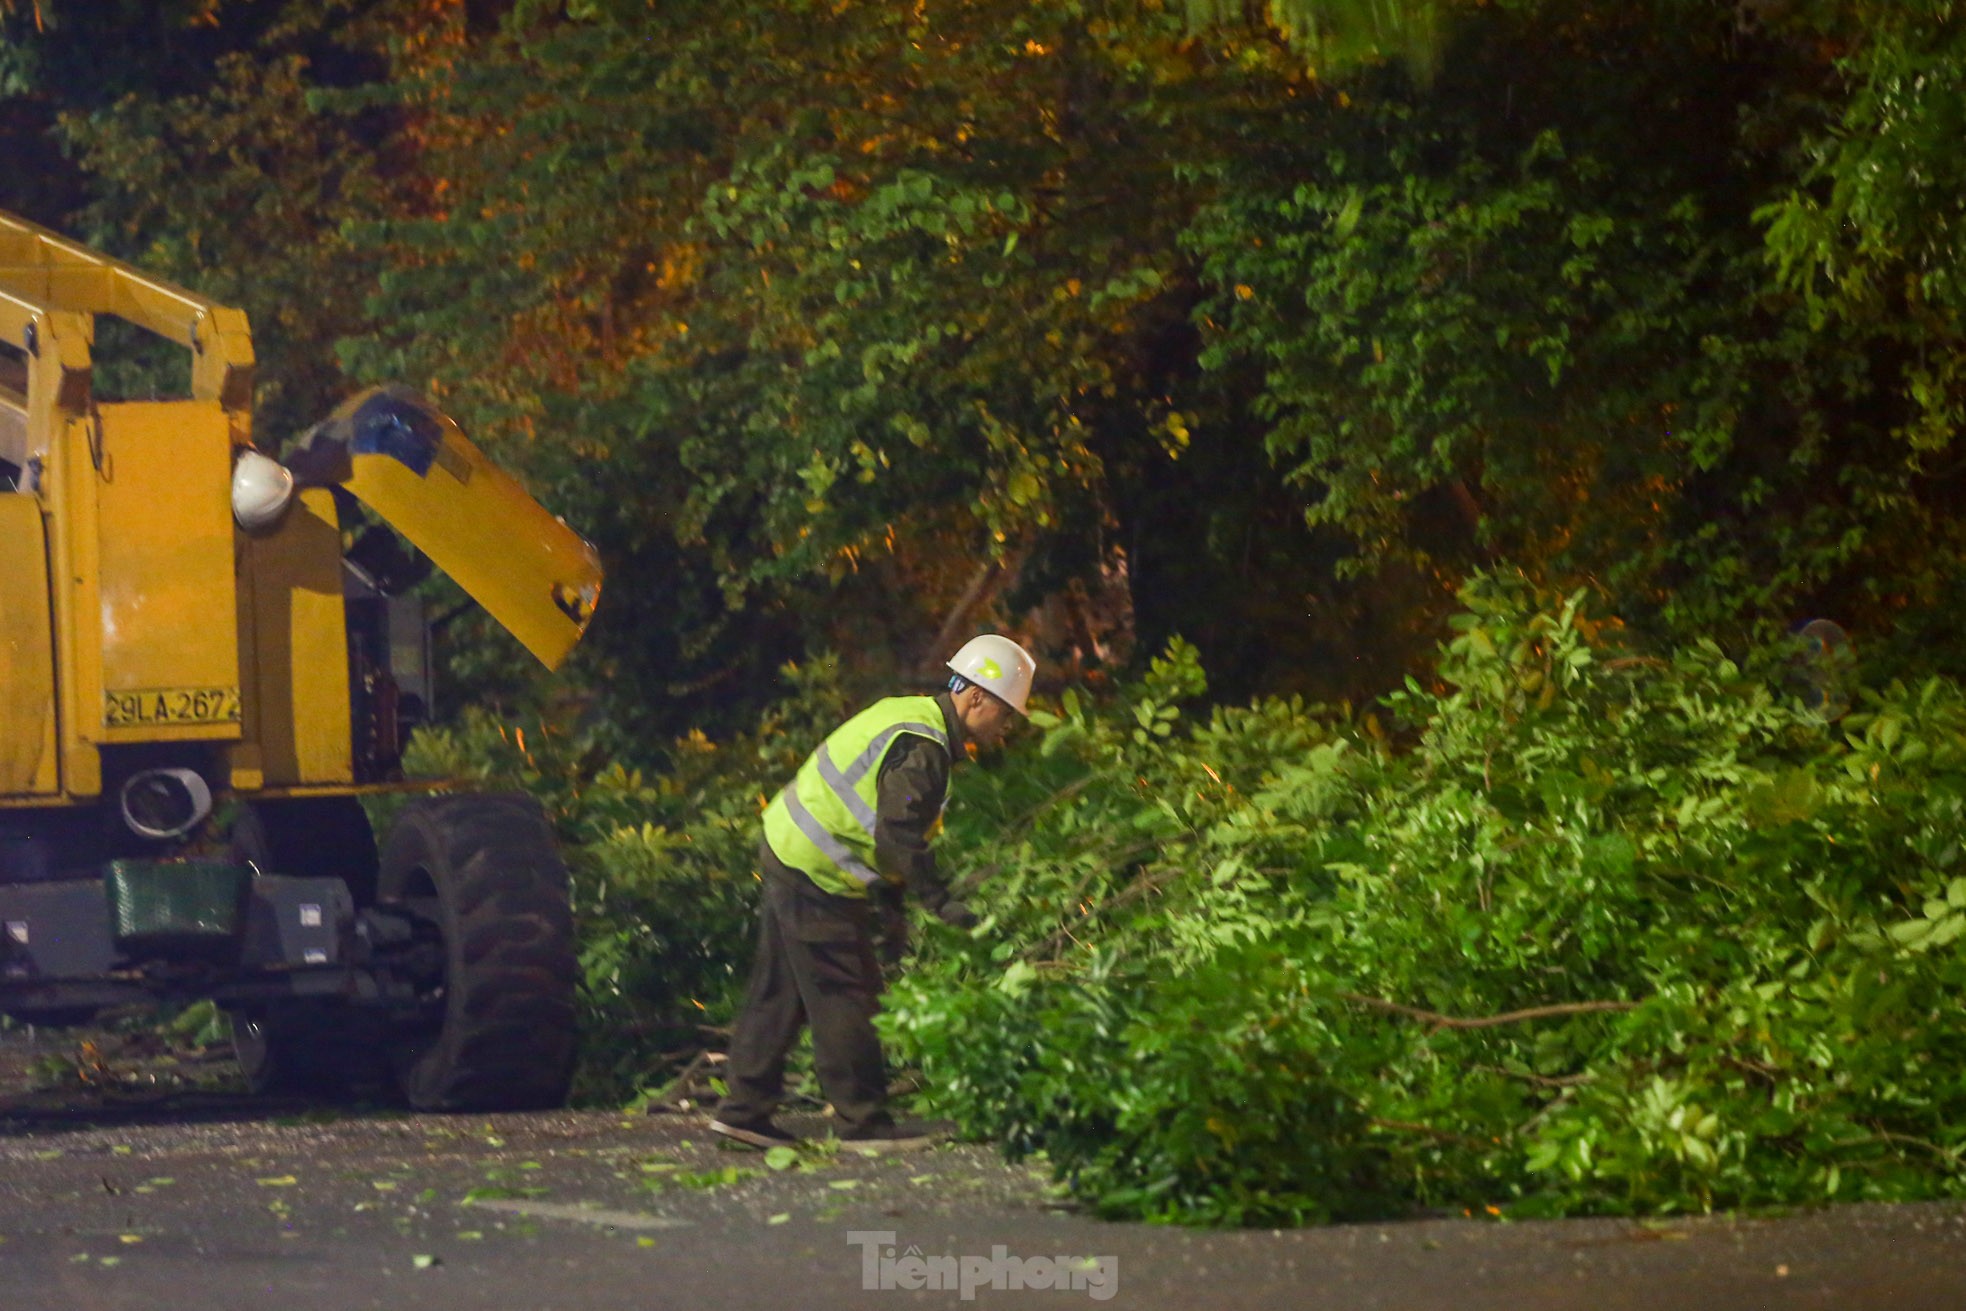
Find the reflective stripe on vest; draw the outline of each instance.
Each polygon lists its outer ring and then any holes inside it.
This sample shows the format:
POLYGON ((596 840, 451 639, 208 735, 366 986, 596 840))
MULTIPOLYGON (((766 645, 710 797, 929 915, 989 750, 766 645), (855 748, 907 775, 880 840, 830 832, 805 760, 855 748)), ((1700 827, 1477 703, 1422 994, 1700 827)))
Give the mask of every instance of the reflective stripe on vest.
POLYGON ((899 697, 882 700, 843 724, 814 751, 793 780, 766 808, 765 840, 784 863, 807 874, 820 888, 840 895, 863 896, 880 880, 874 858, 879 765, 902 735, 910 733, 929 739, 948 751, 948 735, 942 712, 933 697, 899 697))

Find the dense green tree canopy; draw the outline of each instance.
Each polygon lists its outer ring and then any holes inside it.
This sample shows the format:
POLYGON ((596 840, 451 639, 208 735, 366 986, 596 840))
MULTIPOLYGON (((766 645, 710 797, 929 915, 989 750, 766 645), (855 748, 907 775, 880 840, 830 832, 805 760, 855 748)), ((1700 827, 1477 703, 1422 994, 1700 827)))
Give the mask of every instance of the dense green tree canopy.
POLYGON ((1595 579, 1632 623, 1731 641, 1829 612, 1895 659, 1952 663, 1958 548, 1953 440, 1960 413, 1959 28, 1950 3, 1344 3, 776 4, 132 4, 129 17, 77 6, 12 7, 3 21, 9 86, 67 110, 58 135, 87 176, 85 229, 253 310, 267 355, 267 431, 289 431, 350 383, 398 377, 437 392, 600 541, 616 572, 593 663, 653 723, 683 723, 705 696, 743 705, 783 656, 815 643, 852 650, 869 677, 913 667, 941 639, 991 613, 1087 663, 1189 634, 1229 693, 1269 688, 1364 696, 1415 662, 1467 569, 1505 560, 1551 580, 1595 579), (208 77, 148 64, 140 42, 215 58, 208 77), (92 51, 119 71, 82 92, 65 70, 92 51))

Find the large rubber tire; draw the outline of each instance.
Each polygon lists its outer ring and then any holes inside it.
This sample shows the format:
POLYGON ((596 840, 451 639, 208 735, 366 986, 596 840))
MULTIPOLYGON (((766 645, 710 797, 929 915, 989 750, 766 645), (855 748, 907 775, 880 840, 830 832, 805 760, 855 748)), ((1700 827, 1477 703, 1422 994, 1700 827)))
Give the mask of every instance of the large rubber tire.
POLYGON ((423 1020, 398 1035, 393 1050, 399 1087, 413 1108, 434 1110, 506 1110, 552 1108, 565 1102, 575 1056, 576 957, 567 872, 538 802, 521 795, 468 795, 422 799, 405 808, 382 853, 378 897, 437 927, 443 947, 444 976, 425 987, 423 1020))
MULTIPOLYGON (((332 1000, 295 1000, 230 1014, 233 1050, 248 1088, 253 1093, 338 1101, 387 1089, 391 1075, 383 1047, 385 1033, 379 1017, 332 1000)), ((374 902, 379 856, 366 812, 353 796, 259 801, 242 804, 234 820, 229 844, 232 857, 270 874, 339 878, 347 883, 358 907, 374 902)))

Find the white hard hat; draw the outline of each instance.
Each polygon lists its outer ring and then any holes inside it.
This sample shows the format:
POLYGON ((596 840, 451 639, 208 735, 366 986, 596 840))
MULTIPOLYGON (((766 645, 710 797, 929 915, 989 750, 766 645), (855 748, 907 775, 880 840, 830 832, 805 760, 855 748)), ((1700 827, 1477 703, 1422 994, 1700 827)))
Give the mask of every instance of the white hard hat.
POLYGON ((998 635, 982 635, 968 641, 948 663, 948 668, 970 683, 982 687, 1007 703, 1020 714, 1024 714, 1036 667, 1035 660, 1016 642, 998 635))
POLYGON ((250 531, 264 529, 276 523, 293 497, 295 481, 293 474, 278 462, 252 449, 241 449, 233 469, 231 497, 234 514, 240 526, 250 531))

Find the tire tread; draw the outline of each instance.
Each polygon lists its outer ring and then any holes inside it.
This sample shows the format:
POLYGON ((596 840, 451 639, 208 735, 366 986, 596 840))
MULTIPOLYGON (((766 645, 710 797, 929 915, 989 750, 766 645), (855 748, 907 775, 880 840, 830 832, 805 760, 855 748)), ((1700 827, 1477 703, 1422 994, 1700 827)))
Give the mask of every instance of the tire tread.
POLYGON ((543 811, 530 797, 474 794, 421 799, 404 810, 382 856, 381 895, 386 900, 399 893, 409 873, 422 867, 436 884, 443 915, 447 964, 444 1024, 432 1042, 410 1054, 399 1070, 404 1095, 418 1109, 491 1111, 550 1108, 564 1103, 575 1054, 577 965, 567 874, 543 811))

